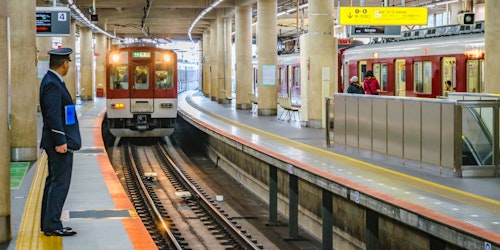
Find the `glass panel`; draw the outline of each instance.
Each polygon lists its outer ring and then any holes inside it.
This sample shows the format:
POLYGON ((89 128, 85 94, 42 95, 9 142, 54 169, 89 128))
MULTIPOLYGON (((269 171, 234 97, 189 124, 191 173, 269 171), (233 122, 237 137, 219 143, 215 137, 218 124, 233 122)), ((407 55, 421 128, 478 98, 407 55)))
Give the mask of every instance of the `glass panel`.
POLYGON ((414 80, 415 92, 423 92, 423 88, 422 69, 422 62, 415 62, 413 66, 414 68, 414 80))
POLYGON ((148 82, 149 76, 149 70, 148 66, 136 66, 135 71, 135 89, 148 89, 149 85, 149 80, 148 82))
POLYGON ((380 84, 380 63, 374 63, 373 66, 373 70, 374 76, 380 84))
POLYGON ((484 60, 482 59, 480 60, 479 61, 479 71, 480 77, 479 75, 480 83, 480 92, 483 93, 484 93, 484 60))
POLYGON ((174 73, 173 66, 172 64, 162 63, 157 63, 156 66, 155 76, 156 86, 157 89, 169 89, 174 87, 174 73))
POLYGON ((423 90, 422 92, 426 94, 432 94, 432 63, 429 61, 427 61, 423 63, 423 90))
POLYGON ((447 91, 445 83, 450 80, 452 84, 452 89, 455 90, 456 84, 456 73, 455 75, 456 69, 456 58, 454 57, 443 57, 442 62, 441 60, 442 76, 441 78, 442 82, 442 91, 443 95, 447 95, 448 89, 447 91))
POLYGON ((395 73, 395 80, 396 78, 395 86, 396 90, 395 91, 395 95, 398 96, 406 96, 406 61, 403 59, 399 59, 395 61, 396 68, 395 73))
POLYGON ((478 71, 479 64, 478 60, 468 60, 467 63, 467 92, 479 92, 479 69, 478 71))
POLYGON ((295 87, 299 87, 300 85, 300 67, 294 67, 294 71, 295 73, 294 77, 295 87))
POLYGON ((492 115, 492 108, 481 108, 477 109, 473 108, 464 108, 463 111, 462 121, 463 155, 463 165, 491 165, 492 163, 493 150, 492 143, 492 136, 490 130, 488 130, 488 123, 491 123, 492 119, 490 119, 492 115))
POLYGON ((358 65, 358 78, 361 79, 360 81, 362 81, 362 79, 364 79, 365 74, 367 70, 366 71, 366 66, 367 62, 365 61, 360 61, 358 65))
POLYGON ((126 65, 111 65, 110 68, 110 84, 111 82, 110 88, 113 89, 128 89, 128 66, 126 65))
POLYGON ((386 63, 382 63, 381 66, 380 81, 381 87, 381 91, 387 91, 387 86, 388 82, 387 75, 387 65, 386 63))

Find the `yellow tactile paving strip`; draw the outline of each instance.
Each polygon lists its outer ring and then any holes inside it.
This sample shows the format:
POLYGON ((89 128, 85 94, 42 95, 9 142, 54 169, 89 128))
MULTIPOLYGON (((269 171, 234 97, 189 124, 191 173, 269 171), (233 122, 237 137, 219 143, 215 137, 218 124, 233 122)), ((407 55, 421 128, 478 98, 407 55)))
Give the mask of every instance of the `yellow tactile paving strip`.
POLYGON ((41 201, 43 197, 44 184, 46 176, 48 175, 47 162, 47 156, 44 150, 36 166, 36 172, 29 192, 22 219, 16 244, 16 249, 20 250, 35 249, 46 249, 55 250, 62 249, 62 237, 47 237, 41 232, 40 227, 41 201))

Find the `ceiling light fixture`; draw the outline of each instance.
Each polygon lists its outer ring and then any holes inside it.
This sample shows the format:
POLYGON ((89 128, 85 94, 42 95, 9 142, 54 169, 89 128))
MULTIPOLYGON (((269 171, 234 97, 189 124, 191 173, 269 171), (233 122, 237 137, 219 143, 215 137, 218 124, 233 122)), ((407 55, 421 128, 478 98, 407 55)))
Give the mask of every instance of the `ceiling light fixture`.
POLYGON ((191 24, 188 30, 188 35, 191 42, 194 42, 191 34, 194 27, 199 20, 203 18, 206 14, 223 1, 224 0, 218 0, 214 2, 209 6, 202 11, 195 19, 191 24))

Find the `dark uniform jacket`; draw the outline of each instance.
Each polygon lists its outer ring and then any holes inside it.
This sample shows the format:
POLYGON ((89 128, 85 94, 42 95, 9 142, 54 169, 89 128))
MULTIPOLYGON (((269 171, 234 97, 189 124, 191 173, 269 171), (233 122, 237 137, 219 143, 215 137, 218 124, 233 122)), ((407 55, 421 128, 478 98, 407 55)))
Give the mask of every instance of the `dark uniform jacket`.
POLYGON ((43 119, 43 129, 40 147, 46 149, 53 149, 57 146, 62 145, 66 143, 69 149, 76 150, 80 149, 81 145, 81 140, 77 116, 74 109, 68 112, 67 109, 74 105, 71 96, 66 87, 64 82, 53 72, 49 70, 42 80, 40 90, 40 102, 43 119), (66 117, 66 113, 75 117, 66 117))

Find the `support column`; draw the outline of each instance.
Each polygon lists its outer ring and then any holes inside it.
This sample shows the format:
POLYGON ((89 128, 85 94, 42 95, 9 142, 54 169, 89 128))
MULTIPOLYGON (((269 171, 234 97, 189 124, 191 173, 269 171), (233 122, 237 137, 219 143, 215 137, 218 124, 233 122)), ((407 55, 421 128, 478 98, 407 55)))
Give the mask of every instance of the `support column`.
POLYGON ((500 58, 497 56, 500 51, 500 45, 497 40, 500 39, 500 20, 496 18, 497 12, 500 8, 500 1, 485 1, 485 21, 484 23, 486 32, 485 33, 485 49, 486 57, 485 55, 484 84, 484 92, 487 93, 500 94, 500 85, 498 84, 498 80, 500 76, 500 71, 498 70, 498 66, 500 63, 500 58))
POLYGON ((88 101, 93 99, 93 69, 92 65, 93 57, 92 34, 91 30, 86 27, 81 27, 80 30, 80 97, 82 101, 88 101))
POLYGON ((301 36, 301 65, 306 66, 301 68, 301 106, 300 113, 302 126, 317 128, 325 128, 325 108, 324 101, 326 96, 333 96, 333 93, 337 92, 338 85, 337 74, 337 40, 333 35, 333 0, 313 0, 309 2, 309 32, 301 36))
POLYGON ((76 50, 75 48, 76 44, 75 39, 76 27, 76 23, 73 19, 71 22, 70 29, 70 36, 63 37, 62 39, 62 43, 63 47, 67 47, 72 48, 74 52, 71 56, 71 60, 69 69, 67 74, 64 78, 64 81, 74 103, 76 103, 76 85, 77 81, 76 76, 76 50))
POLYGON ((216 20, 217 24, 217 37, 216 42, 217 44, 215 48, 217 49, 217 65, 218 73, 216 90, 217 102, 219 103, 223 103, 224 99, 222 95, 222 89, 224 88, 225 78, 225 55, 224 57, 225 49, 225 36, 224 19, 222 16, 222 12, 220 10, 216 20))
POLYGON ((379 248, 379 236, 378 229, 379 231, 378 218, 378 213, 373 211, 369 209, 365 209, 365 215, 366 213, 365 221, 366 225, 365 232, 365 241, 366 249, 369 250, 378 250, 379 248))
POLYGON ((106 61, 107 45, 107 38, 105 35, 98 33, 100 34, 96 34, 96 46, 95 44, 96 53, 94 54, 96 58, 96 65, 99 65, 96 69, 95 75, 96 83, 96 90, 97 92, 97 87, 103 91, 103 93, 105 97, 106 83, 106 68, 100 65, 104 65, 105 65, 106 61))
POLYGON ((36 37, 37 51, 37 81, 35 95, 36 93, 37 110, 41 110, 39 108, 39 91, 41 82, 47 71, 49 67, 49 63, 50 57, 47 52, 52 49, 52 37, 36 37))
POLYGON ((322 189, 322 250, 329 250, 333 249, 333 205, 332 198, 333 194, 328 190, 322 189))
POLYGON ((299 237, 298 233, 299 229, 298 224, 298 218, 299 208, 298 210, 299 202, 298 177, 294 175, 290 174, 289 175, 289 238, 293 240, 294 239, 298 239, 299 237))
POLYGON ((211 60, 210 55, 210 31, 205 31, 203 34, 203 41, 202 39, 203 44, 203 48, 202 73, 202 91, 205 97, 210 97, 211 89, 211 79, 210 68, 211 70, 210 64, 211 60))
POLYGON ((5 56, 0 57, 0 111, 2 115, 0 115, 0 143, 0 244, 9 241, 12 237, 12 233, 10 221, 10 208, 11 204, 10 200, 11 196, 10 189, 10 140, 8 124, 8 108, 9 94, 8 90, 9 64, 9 38, 6 32, 10 29, 8 24, 10 21, 7 16, 7 6, 8 0, 0 0, 0 53, 5 56))
POLYGON ((210 66, 211 68, 210 73, 211 77, 210 92, 211 100, 213 101, 217 101, 218 93, 217 89, 218 87, 218 57, 217 50, 218 52, 217 45, 217 22, 213 22, 210 28, 210 66))
MULTIPOLYGON (((224 62, 225 72, 224 77, 225 79, 224 84, 224 88, 227 96, 230 97, 232 94, 232 37, 231 32, 232 34, 231 23, 231 18, 226 18, 224 19, 225 27, 225 36, 224 34, 225 40, 225 49, 224 56, 225 64, 224 62)), ((223 99, 225 99, 225 96, 223 96, 223 99)))
POLYGON ((271 225, 277 225, 278 223, 278 185, 277 168, 274 166, 269 166, 269 217, 269 221, 271 225))
POLYGON ((38 155, 37 138, 37 102, 36 98, 38 89, 35 88, 37 67, 36 69, 36 32, 32 25, 36 22, 36 2, 29 0, 19 0, 13 4, 7 5, 8 13, 16 18, 10 18, 10 28, 11 74, 11 80, 10 85, 11 89, 11 161, 35 161, 38 155))
POLYGON ((258 57, 258 68, 259 72, 258 77, 258 115, 269 116, 277 114, 277 88, 276 84, 277 80, 277 67, 277 38, 276 27, 277 23, 276 19, 277 11, 277 0, 258 0, 257 9, 257 35, 258 57))
POLYGON ((236 108, 245 110, 253 108, 248 94, 252 92, 252 12, 252 6, 236 6, 235 21, 236 32, 235 35, 235 52, 236 64, 235 68, 236 88, 236 108))

